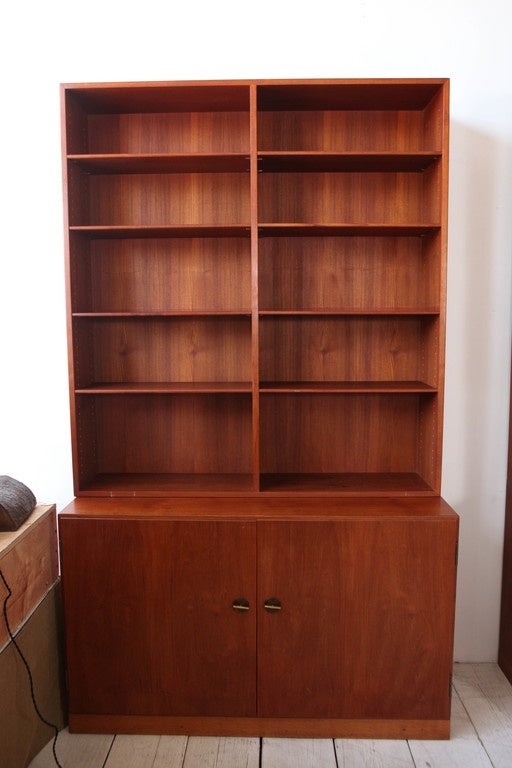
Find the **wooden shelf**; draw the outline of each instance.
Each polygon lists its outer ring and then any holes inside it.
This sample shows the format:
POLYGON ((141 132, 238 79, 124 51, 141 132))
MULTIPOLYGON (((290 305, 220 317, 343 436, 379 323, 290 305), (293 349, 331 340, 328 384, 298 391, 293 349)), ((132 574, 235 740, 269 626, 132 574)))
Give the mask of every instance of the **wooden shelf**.
MULTIPOLYGON (((440 230, 440 225, 435 223, 423 224, 327 223, 299 223, 295 222, 281 223, 267 222, 258 224, 259 237, 284 237, 373 236, 421 236, 434 234, 440 230)), ((199 224, 194 226, 178 225, 155 226, 123 225, 90 225, 70 226, 70 232, 93 238, 117 239, 124 238, 162 238, 185 237, 191 238, 212 237, 249 237, 251 232, 250 225, 209 225, 199 224)))
POLYGON ((396 495, 412 493, 429 495, 433 494, 433 490, 417 473, 333 473, 325 474, 314 473, 310 474, 266 474, 261 477, 261 490, 285 493, 343 493, 353 495, 371 495, 377 493, 386 493, 396 495))
POLYGON ((327 393, 356 394, 365 393, 369 394, 390 393, 403 393, 407 394, 414 393, 435 394, 437 389, 423 382, 417 381, 364 381, 342 382, 314 381, 302 382, 296 381, 294 382, 260 382, 260 390, 261 394, 270 393, 296 394, 305 393, 327 393))
POLYGON ((250 237, 250 225, 221 225, 199 224, 197 225, 161 225, 157 226, 149 225, 93 225, 69 226, 70 233, 76 233, 94 239, 149 238, 199 238, 222 237, 250 237))
MULTIPOLYGON (((398 495, 405 493, 418 492, 427 495, 432 494, 432 488, 416 473, 401 473, 391 474, 383 473, 365 474, 361 473, 317 474, 279 474, 261 476, 260 486, 261 492, 289 493, 338 493, 359 495, 372 494, 384 491, 398 495)), ((160 491, 164 495, 182 492, 212 493, 220 490, 233 492, 252 491, 252 475, 168 474, 131 474, 113 473, 97 475, 85 488, 84 495, 94 495, 110 492, 122 495, 153 494, 160 491)))
POLYGON ((261 151, 258 155, 258 169, 263 172, 307 172, 374 171, 423 171, 439 160, 442 155, 441 151, 431 152, 423 152, 419 151, 398 153, 394 152, 326 152, 322 151, 310 152, 304 151, 300 152, 281 151, 277 152, 261 151))
POLYGON ((76 390, 76 395, 87 395, 91 394, 100 395, 135 394, 194 394, 229 393, 250 393, 252 389, 252 382, 150 382, 132 383, 123 382, 119 383, 105 383, 89 385, 76 390))
POLYGON ((247 317, 251 315, 251 310, 247 309, 228 310, 206 309, 194 309, 190 310, 175 310, 150 312, 146 311, 108 312, 76 312, 72 314, 72 318, 85 319, 114 318, 159 318, 202 317, 247 317))
POLYGON ((258 232, 260 237, 321 237, 344 236, 401 236, 405 237, 430 235, 439 231, 440 224, 434 223, 397 224, 377 223, 344 223, 282 222, 278 223, 272 222, 258 223, 258 232))
POLYGON ((126 154, 68 155, 68 161, 88 173, 98 174, 153 173, 224 172, 249 172, 250 160, 248 153, 228 153, 220 154, 198 153, 176 154, 126 154))
POLYGON ((439 313, 439 309, 434 307, 424 308, 413 307, 405 308, 391 308, 376 309, 365 308, 332 310, 326 309, 303 309, 269 310, 260 310, 259 315, 265 317, 308 317, 325 316, 327 317, 346 316, 434 316, 439 313))
POLYGON ((113 494, 121 496, 146 495, 156 495, 160 494, 166 496, 183 493, 194 494, 224 493, 235 492, 239 493, 251 491, 253 486, 251 475, 244 474, 166 473, 145 473, 141 474, 133 473, 111 473, 98 475, 84 486, 83 495, 108 495, 113 494))

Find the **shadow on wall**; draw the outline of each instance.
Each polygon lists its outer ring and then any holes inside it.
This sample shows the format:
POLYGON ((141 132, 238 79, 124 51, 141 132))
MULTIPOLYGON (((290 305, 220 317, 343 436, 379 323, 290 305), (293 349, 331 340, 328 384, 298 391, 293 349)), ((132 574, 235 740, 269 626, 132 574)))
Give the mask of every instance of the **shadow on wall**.
POLYGON ((512 225, 512 146, 459 123, 451 122, 448 270, 448 307, 443 475, 443 495, 461 516, 455 655, 459 661, 492 661, 488 649, 496 649, 497 655, 508 431, 512 225))

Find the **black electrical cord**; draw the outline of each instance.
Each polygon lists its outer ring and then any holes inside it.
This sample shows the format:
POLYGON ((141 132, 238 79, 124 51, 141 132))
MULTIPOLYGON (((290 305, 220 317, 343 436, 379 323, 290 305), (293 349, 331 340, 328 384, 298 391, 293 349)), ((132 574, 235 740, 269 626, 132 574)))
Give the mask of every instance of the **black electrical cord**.
POLYGON ((28 675, 30 686, 31 699, 36 713, 39 718, 45 725, 54 730, 54 736, 52 748, 54 759, 58 768, 63 768, 57 757, 56 750, 56 746, 58 735, 58 727, 44 718, 40 711, 35 697, 33 679, 29 665, 14 636, 10 627, 7 612, 7 603, 12 595, 12 591, 6 580, 1 568, 0 570, 0 576, 8 593, 3 603, 3 615, 8 634, 12 642, 24 665, 28 675))

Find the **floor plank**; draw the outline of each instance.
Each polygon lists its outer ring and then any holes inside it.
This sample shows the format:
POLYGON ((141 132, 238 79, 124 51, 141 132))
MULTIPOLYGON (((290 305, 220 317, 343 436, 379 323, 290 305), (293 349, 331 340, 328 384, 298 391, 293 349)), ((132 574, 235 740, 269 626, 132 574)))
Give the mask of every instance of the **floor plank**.
POLYGON ((309 739, 265 738, 262 742, 262 757, 261 764, 262 768, 308 768, 336 768, 336 761, 333 742, 331 739, 309 739))
POLYGON ((401 740, 376 740, 336 739, 335 744, 336 753, 339 768, 414 768, 414 762, 407 741, 401 740))
POLYGON ((152 768, 158 746, 159 736, 118 735, 115 739, 110 753, 107 760, 105 768, 152 768))
POLYGON ((104 768, 182 768, 188 738, 184 736, 159 736, 121 735, 116 737, 104 768))
POLYGON ((500 698, 505 698, 512 697, 512 686, 496 663, 455 663, 453 673, 453 684, 459 695, 463 701, 474 696, 483 696, 493 700, 500 698))
POLYGON ((187 745, 188 737, 184 736, 161 736, 154 762, 152 768, 182 768, 187 745))
POLYGON ((426 740, 422 741, 410 740, 409 745, 416 768, 493 768, 491 761, 481 743, 470 719, 456 691, 452 693, 452 715, 451 736, 450 740, 433 741, 426 740))
POLYGON ((260 742, 259 738, 228 737, 189 737, 185 754, 183 768, 258 768, 259 762, 260 742))
MULTIPOLYGON (((59 762, 66 768, 71 765, 75 768, 102 768, 113 741, 114 735, 78 734, 70 734, 67 728, 59 732, 56 749, 59 762)), ((53 738, 31 762, 29 768, 55 768, 55 763, 52 751, 53 738)))
POLYGON ((476 665, 456 665, 454 685, 487 753, 495 768, 510 768, 512 764, 512 687, 499 668, 495 665, 488 664, 476 665))

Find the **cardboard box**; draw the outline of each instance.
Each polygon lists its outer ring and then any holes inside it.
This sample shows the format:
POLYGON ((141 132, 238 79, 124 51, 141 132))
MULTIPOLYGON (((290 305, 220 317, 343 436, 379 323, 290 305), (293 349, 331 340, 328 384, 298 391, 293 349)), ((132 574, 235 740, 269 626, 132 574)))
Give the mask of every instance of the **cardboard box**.
MULTIPOLYGON (((64 686, 62 639, 63 635, 58 565, 55 505, 38 505, 26 523, 14 532, 0 532, 0 568, 12 592, 7 604, 7 611, 10 627, 31 669, 37 703, 44 717, 60 729, 65 725, 64 686)), ((29 682, 25 667, 8 635, 2 610, 0 612, 0 763, 3 768, 26 768, 32 759, 53 736, 54 732, 40 721, 35 712, 31 698, 29 682)), ((0 579, 0 609, 7 594, 4 584, 0 579)))

